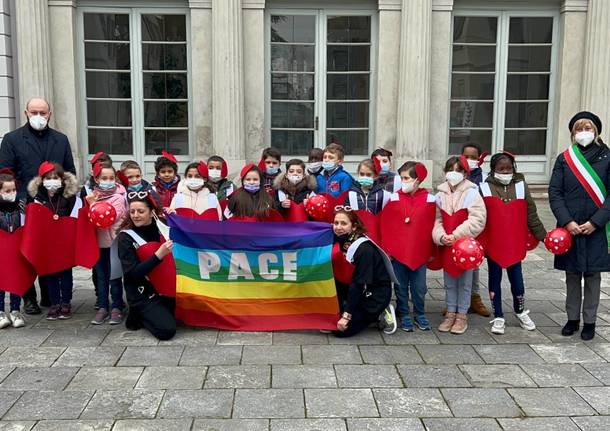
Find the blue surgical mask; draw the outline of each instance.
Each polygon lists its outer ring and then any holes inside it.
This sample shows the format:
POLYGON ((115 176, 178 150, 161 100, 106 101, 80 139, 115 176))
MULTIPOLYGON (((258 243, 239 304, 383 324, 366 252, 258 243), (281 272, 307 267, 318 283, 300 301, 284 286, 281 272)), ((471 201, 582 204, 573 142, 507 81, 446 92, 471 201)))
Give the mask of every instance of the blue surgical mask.
POLYGON ((375 180, 371 177, 363 176, 359 176, 357 179, 358 182, 361 186, 366 187, 370 187, 373 185, 374 181, 375 180))
POLYGON ((328 161, 323 161, 322 164, 322 168, 327 171, 330 171, 334 169, 337 163, 328 161))
POLYGON ((99 183, 98 187, 102 190, 110 190, 116 187, 116 182, 114 181, 103 181, 99 183))
POLYGON ((381 174, 387 174, 390 170, 390 164, 388 163, 382 163, 381 166, 381 174))
POLYGON ((279 172, 279 168, 277 167, 267 166, 265 171, 267 175, 275 175, 279 172))
POLYGON ((144 184, 140 183, 136 185, 129 185, 128 187, 128 191, 136 191, 136 192, 141 190, 144 184))
POLYGON ((247 192, 254 193, 258 192, 260 189, 260 185, 256 184, 244 184, 243 187, 247 192))

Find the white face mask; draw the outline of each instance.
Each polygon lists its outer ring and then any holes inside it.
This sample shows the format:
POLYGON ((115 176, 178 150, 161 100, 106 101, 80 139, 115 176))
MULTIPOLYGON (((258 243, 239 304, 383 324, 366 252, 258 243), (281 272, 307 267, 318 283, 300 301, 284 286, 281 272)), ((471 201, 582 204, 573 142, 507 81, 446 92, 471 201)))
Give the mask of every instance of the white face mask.
POLYGON ((471 170, 479 168, 479 164, 478 160, 475 160, 469 159, 468 162, 469 167, 471 170))
POLYGON ((52 191, 52 192, 56 191, 60 189, 62 184, 60 179, 45 179, 47 180, 43 180, 43 185, 48 191, 52 191))
POLYGON ((405 193, 411 193, 414 189, 414 182, 402 182, 401 185, 401 190, 405 193))
POLYGON ((512 173, 508 174, 494 173, 494 178, 499 182, 504 185, 507 185, 512 181, 513 175, 512 173))
POLYGON ((209 169, 208 174, 209 179, 214 182, 216 182, 220 180, 221 178, 221 170, 219 169, 209 169))
POLYGON ((316 175, 321 168, 322 164, 322 162, 312 162, 307 164, 307 170, 311 173, 316 173, 316 175))
POLYGON ((0 196, 3 201, 8 202, 15 202, 16 198, 16 192, 12 192, 14 193, 1 193, 0 196))
POLYGON ((293 184, 297 184, 303 180, 303 176, 301 175, 291 175, 287 177, 289 181, 293 184))
POLYGON ((592 143, 595 137, 594 133, 589 131, 583 131, 575 134, 574 138, 577 143, 584 147, 585 147, 592 143))
POLYGON ((40 131, 44 130, 47 126, 48 122, 47 118, 44 117, 40 115, 34 115, 28 118, 30 126, 34 129, 38 131, 40 131))
POLYGON ((453 187, 454 187, 459 184, 464 180, 464 176, 462 173, 455 171, 448 171, 445 176, 448 183, 453 187))
POLYGON ((192 190, 195 190, 200 188, 204 185, 204 181, 203 178, 187 178, 186 180, 185 178, 185 183, 186 187, 192 190))

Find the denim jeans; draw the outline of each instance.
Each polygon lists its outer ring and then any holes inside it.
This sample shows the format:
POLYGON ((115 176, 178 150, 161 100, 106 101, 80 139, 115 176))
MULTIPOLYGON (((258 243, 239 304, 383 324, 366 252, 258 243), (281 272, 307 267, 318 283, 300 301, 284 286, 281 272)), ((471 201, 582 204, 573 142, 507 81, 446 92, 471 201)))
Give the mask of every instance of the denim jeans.
MULTIPOLYGON (((501 290, 502 272, 502 267, 492 260, 488 258, 489 288, 490 300, 492 304, 495 317, 503 317, 501 290)), ((524 298, 525 288, 523 278, 521 261, 507 268, 506 269, 510 284, 511 291, 513 298, 513 306, 515 313, 522 313, 524 309, 524 298)))
POLYGON ((111 268, 110 257, 110 248, 100 248, 100 258, 95 266, 95 270, 97 277, 97 281, 99 304, 100 308, 104 308, 109 311, 109 293, 112 299, 112 308, 123 309, 123 292, 122 279, 119 278, 110 281, 111 268))
POLYGON ((467 313, 470 306, 471 300, 473 270, 464 271, 464 272, 455 278, 450 276, 447 272, 444 272, 444 283, 446 295, 447 312, 455 312, 463 314, 467 313))
POLYGON ((72 272, 72 268, 56 273, 43 276, 40 277, 43 282, 48 286, 49 298, 52 305, 70 304, 72 299, 73 279, 72 272))
POLYGON ((407 316, 410 314, 409 307, 409 295, 413 304, 414 316, 423 316, 425 313, 425 296, 427 292, 426 277, 426 266, 425 264, 414 270, 396 260, 392 260, 392 264, 399 284, 395 284, 395 288, 397 312, 400 316, 407 316))
MULTIPOLYGON (((21 301, 21 297, 18 295, 11 293, 10 294, 10 311, 19 311, 20 309, 21 301)), ((0 311, 5 311, 5 291, 0 290, 0 311)))

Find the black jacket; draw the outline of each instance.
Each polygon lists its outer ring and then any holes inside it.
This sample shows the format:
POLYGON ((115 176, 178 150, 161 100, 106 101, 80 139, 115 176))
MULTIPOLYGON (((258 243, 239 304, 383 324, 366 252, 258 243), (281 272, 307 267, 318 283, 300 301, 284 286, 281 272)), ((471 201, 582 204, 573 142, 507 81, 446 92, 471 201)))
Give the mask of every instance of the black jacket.
MULTIPOLYGON (((565 227, 569 222, 574 221, 580 225, 588 221, 592 222, 597 228, 591 235, 579 235, 572 237, 573 245, 567 253, 555 256, 555 268, 575 272, 601 272, 610 270, 610 261, 605 230, 605 226, 610 220, 610 198, 606 199, 602 208, 598 208, 570 169, 562 153, 557 157, 549 185, 549 196, 550 206, 559 226, 565 227)), ((581 151, 605 185, 606 189, 610 191, 610 151, 605 144, 598 145, 592 144, 585 148, 580 147, 581 151)))
POLYGON ((26 188, 31 179, 37 176, 40 165, 44 160, 59 163, 66 171, 76 174, 75 167, 70 145, 67 136, 51 128, 47 128, 42 131, 36 131, 27 124, 4 135, 0 148, 0 168, 11 168, 15 173, 18 184, 18 198, 24 198, 26 194, 26 188))

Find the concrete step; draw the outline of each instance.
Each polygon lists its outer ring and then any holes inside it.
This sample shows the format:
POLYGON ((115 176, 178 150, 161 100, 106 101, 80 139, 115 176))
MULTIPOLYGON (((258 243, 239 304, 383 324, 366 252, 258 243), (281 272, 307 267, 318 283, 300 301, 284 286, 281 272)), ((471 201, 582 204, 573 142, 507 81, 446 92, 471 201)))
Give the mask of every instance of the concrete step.
POLYGON ((534 185, 528 185, 531 194, 534 199, 548 199, 548 184, 538 184, 534 185))

